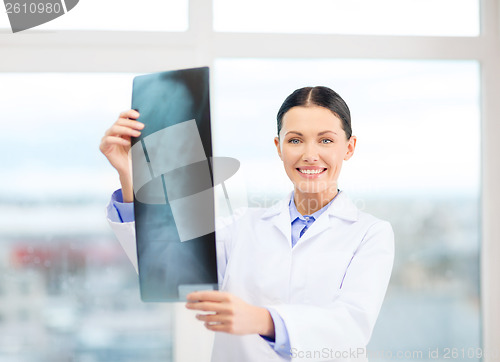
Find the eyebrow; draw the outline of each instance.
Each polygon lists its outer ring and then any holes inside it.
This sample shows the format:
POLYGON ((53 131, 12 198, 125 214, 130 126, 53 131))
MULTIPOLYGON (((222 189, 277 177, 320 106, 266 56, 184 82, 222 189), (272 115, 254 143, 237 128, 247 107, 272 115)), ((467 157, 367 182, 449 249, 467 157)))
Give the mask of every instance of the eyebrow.
MULTIPOLYGON (((326 131, 319 132, 318 135, 319 136, 323 135, 327 133, 332 133, 336 135, 337 135, 337 133, 329 130, 324 130, 326 131)), ((290 131, 285 134, 288 135, 288 134, 293 133, 299 135, 299 136, 303 136, 303 134, 299 132, 295 131, 290 131)))

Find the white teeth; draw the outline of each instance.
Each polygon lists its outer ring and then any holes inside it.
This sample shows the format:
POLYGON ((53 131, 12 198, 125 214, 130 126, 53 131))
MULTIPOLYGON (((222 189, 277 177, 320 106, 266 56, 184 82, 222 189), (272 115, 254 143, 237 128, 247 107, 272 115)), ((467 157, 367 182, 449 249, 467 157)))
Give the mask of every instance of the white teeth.
POLYGON ((323 169, 311 170, 305 170, 299 169, 300 172, 306 174, 317 174, 323 172, 323 169))

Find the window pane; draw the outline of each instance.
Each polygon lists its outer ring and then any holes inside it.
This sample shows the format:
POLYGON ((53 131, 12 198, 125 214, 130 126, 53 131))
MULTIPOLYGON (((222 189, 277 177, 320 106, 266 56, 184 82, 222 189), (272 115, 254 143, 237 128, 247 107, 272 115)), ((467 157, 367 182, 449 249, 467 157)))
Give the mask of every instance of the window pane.
MULTIPOLYGON (((139 1, 129 0, 81 0, 74 8, 63 15, 45 24, 38 26, 35 30, 97 30, 120 31, 186 31, 188 27, 188 0, 143 0, 139 1)), ((11 28, 7 16, 0 16, 0 28, 11 28)))
POLYGON ((98 149, 100 139, 122 110, 130 108, 132 74, 14 74, 0 73, 0 95, 3 112, 0 122, 4 135, 0 148, 2 186, 0 190, 0 308, 0 361, 167 361, 171 359, 171 316, 169 304, 144 304, 140 299, 136 272, 106 222, 104 209, 112 191, 119 187, 117 176, 98 149))
MULTIPOLYGON (((340 184, 360 208, 392 223, 396 238, 396 258, 390 287, 369 348, 373 352, 382 350, 391 352, 422 351, 425 360, 436 360, 428 357, 429 348, 462 347, 479 347, 480 317, 479 302, 479 197, 480 147, 479 64, 473 61, 323 60, 220 59, 216 62, 214 78, 214 130, 213 139, 215 155, 235 157, 241 161, 241 176, 249 205, 267 205, 291 191, 292 186, 284 171, 273 142, 276 132, 276 113, 286 96, 297 88, 313 85, 326 85, 339 92, 351 109, 354 134, 359 138, 354 157, 344 164, 340 184)), ((387 355, 378 360, 388 360, 387 355)))
POLYGON ((216 31, 227 32, 312 33, 388 35, 470 36, 477 36, 479 32, 479 0, 358 0, 311 0, 307 1, 297 0, 214 0, 214 27, 216 31))

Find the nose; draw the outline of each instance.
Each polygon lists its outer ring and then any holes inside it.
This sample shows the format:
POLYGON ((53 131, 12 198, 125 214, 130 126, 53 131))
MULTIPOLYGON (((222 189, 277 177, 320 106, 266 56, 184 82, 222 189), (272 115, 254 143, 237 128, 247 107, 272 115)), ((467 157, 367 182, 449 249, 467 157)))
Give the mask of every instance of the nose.
POLYGON ((302 157, 302 161, 309 163, 313 163, 319 160, 319 153, 317 148, 315 144, 314 144, 308 143, 310 144, 304 144, 304 151, 302 157))

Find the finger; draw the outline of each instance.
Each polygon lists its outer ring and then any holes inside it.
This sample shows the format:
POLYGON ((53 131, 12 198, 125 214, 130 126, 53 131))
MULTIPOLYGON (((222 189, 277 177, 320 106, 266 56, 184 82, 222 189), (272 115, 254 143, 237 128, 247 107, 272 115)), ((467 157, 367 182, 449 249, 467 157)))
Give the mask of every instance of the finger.
POLYGON ((126 118, 135 119, 139 118, 140 115, 138 111, 131 109, 120 113, 120 118, 126 118))
POLYGON ((102 150, 112 145, 129 146, 131 145, 131 141, 120 137, 114 136, 105 136, 107 137, 103 137, 101 144, 101 150, 102 150))
POLYGON ((215 323, 205 322, 204 325, 207 329, 212 331, 219 332, 229 332, 229 329, 227 325, 219 323, 215 323))
POLYGON ((137 130, 115 124, 111 128, 107 130, 105 134, 108 136, 125 136, 136 137, 140 136, 141 132, 137 130))
POLYGON ((196 317, 198 320, 206 322, 217 323, 223 323, 228 322, 228 317, 220 314, 197 314, 196 317))
POLYGON ((195 301, 212 301, 219 302, 228 301, 229 299, 228 297, 228 293, 217 291, 199 291, 197 292, 193 292, 187 295, 187 298, 188 302, 195 301))
POLYGON ((218 302, 190 302, 186 303, 186 308, 192 310, 196 310, 208 312, 224 313, 227 312, 227 306, 218 302))
POLYGON ((143 129, 145 125, 141 122, 140 121, 132 120, 124 118, 119 118, 115 123, 115 125, 119 125, 135 129, 143 129))

